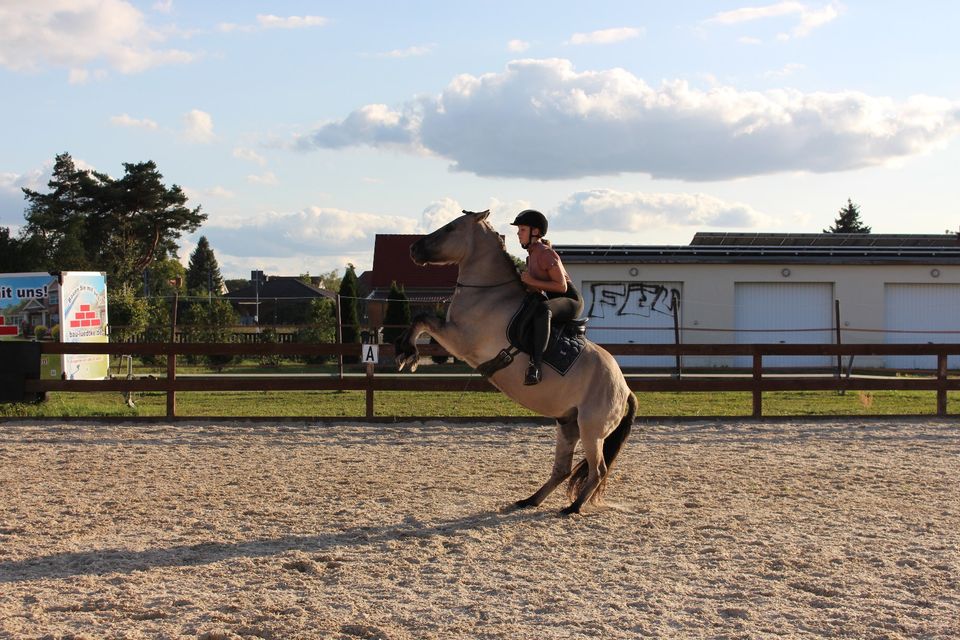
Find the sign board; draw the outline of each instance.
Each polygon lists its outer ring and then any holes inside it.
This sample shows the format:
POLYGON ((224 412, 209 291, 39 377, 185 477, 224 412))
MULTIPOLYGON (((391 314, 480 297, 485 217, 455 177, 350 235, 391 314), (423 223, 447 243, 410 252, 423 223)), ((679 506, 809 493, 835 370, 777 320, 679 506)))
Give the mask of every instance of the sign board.
MULTIPOLYGON (((60 279, 60 340, 66 343, 105 343, 109 341, 107 333, 107 300, 105 274, 98 272, 62 272, 60 279)), ((106 378, 109 370, 109 356, 105 354, 64 354, 63 359, 63 374, 66 379, 89 380, 106 378)))
MULTIPOLYGON (((52 328, 58 325, 60 342, 107 342, 107 311, 105 274, 98 272, 64 272, 60 273, 34 272, 24 273, 0 274, 0 340, 28 340, 51 335, 52 328), (37 328, 46 327, 45 335, 37 328)), ((101 379, 107 376, 109 364, 108 355, 58 355, 42 354, 41 359, 41 379, 101 379)))
POLYGON ((378 345, 374 344, 363 344, 362 347, 361 360, 361 364, 378 364, 379 361, 378 356, 379 352, 378 345))
POLYGON ((22 273, 0 274, 0 339, 32 339, 37 326, 49 328, 59 322, 56 313, 56 295, 58 283, 56 276, 46 272, 22 273))

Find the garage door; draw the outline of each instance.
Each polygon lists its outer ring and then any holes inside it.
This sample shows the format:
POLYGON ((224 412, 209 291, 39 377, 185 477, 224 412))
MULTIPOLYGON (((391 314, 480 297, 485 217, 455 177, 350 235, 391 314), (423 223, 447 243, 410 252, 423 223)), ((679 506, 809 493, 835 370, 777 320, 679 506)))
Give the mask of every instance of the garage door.
MULTIPOLYGON (((796 344, 833 342, 833 283, 735 283, 735 316, 736 340, 737 344, 766 343, 796 344)), ((765 367, 820 367, 831 366, 831 356, 766 356, 763 361, 765 367)), ((752 359, 749 355, 736 358, 736 365, 740 367, 752 367, 752 359)))
MULTIPOLYGON (((587 336, 593 341, 600 344, 674 344, 674 318, 681 291, 681 282, 585 282, 583 288, 586 315, 589 319, 587 336)), ((676 361, 674 356, 615 356, 621 367, 674 367, 676 361)))
MULTIPOLYGON (((885 289, 885 323, 887 343, 923 343, 960 342, 960 285, 912 284, 886 284, 885 289), (937 331, 946 333, 924 333, 937 331)), ((886 367, 904 370, 919 369, 936 370, 936 356, 886 356, 886 367)), ((950 368, 960 368, 960 356, 950 356, 947 363, 950 368)))

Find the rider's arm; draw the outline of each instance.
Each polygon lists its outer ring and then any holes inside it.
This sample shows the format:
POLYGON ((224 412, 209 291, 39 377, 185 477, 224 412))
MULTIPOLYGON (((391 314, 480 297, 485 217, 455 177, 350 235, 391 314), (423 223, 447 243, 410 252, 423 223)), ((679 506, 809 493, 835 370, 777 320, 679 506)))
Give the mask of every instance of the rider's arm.
POLYGON ((533 277, 528 270, 520 274, 523 282, 530 287, 548 292, 559 293, 565 293, 567 290, 567 281, 564 271, 558 262, 547 268, 547 274, 550 280, 544 280, 533 277))

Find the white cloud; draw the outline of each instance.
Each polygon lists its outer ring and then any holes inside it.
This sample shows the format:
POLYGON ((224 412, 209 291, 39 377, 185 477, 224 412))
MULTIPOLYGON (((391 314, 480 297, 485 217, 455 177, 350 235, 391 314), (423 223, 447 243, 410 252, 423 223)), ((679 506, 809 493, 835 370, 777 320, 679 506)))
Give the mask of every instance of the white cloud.
POLYGON ((163 13, 171 13, 173 9, 173 0, 159 0, 154 3, 152 7, 155 11, 163 13))
POLYGON ((197 109, 193 109, 183 116, 184 129, 183 134, 185 139, 191 142, 202 143, 211 142, 214 138, 213 125, 212 116, 208 113, 197 109))
POLYGON ((403 58, 423 56, 431 53, 436 46, 434 43, 429 44, 412 46, 404 49, 396 49, 383 53, 371 54, 367 57, 386 58, 403 58))
POLYGON ((463 209, 457 200, 449 198, 444 198, 428 205, 422 212, 421 217, 420 227, 422 231, 427 232, 434 230, 461 216, 463 209))
POLYGON ((138 119, 132 117, 125 113, 124 114, 110 117, 110 123, 118 126, 132 128, 141 128, 154 130, 158 128, 158 124, 154 121, 148 118, 138 119))
POLYGON ((653 227, 701 227, 750 228, 759 226, 767 222, 767 218, 744 203, 727 202, 706 194, 621 192, 606 188, 574 193, 560 204, 554 220, 557 230, 592 230, 599 229, 617 231, 640 232, 653 227))
POLYGON ((805 65, 798 63, 789 63, 780 69, 767 72, 763 74, 763 77, 769 79, 776 79, 786 77, 798 72, 806 68, 805 65))
POLYGON ((372 146, 392 146, 414 148, 416 133, 419 123, 415 113, 395 111, 383 104, 374 104, 362 107, 349 115, 342 121, 325 125, 310 135, 299 139, 298 144, 300 148, 308 149, 313 147, 338 148, 360 144, 366 144, 372 146))
POLYGON ((81 83, 88 79, 87 67, 94 64, 103 65, 123 73, 137 73, 159 65, 190 62, 196 58, 195 54, 180 50, 159 48, 164 38, 161 32, 148 26, 141 12, 126 0, 33 0, 29 2, 0 2, 0 66, 16 71, 34 71, 47 67, 62 67, 70 69, 70 82, 81 83))
POLYGON ((792 1, 784 1, 778 3, 756 7, 746 7, 718 13, 705 22, 729 26, 759 20, 789 16, 798 18, 799 22, 793 27, 789 33, 781 33, 776 37, 780 40, 806 37, 815 29, 825 25, 839 17, 843 9, 843 5, 835 2, 819 7, 812 7, 804 3, 792 1))
POLYGON ((327 18, 319 16, 295 16, 281 17, 273 15, 258 15, 257 20, 258 24, 265 29, 274 28, 293 29, 324 26, 330 21, 327 18))
POLYGON ((266 159, 255 151, 251 149, 239 147, 234 149, 232 155, 236 158, 255 163, 261 166, 266 166, 266 159))
POLYGON ((879 165, 927 152, 946 143, 960 131, 960 103, 920 95, 902 103, 857 92, 805 93, 793 90, 743 91, 723 85, 700 90, 681 80, 667 81, 655 89, 624 69, 577 72, 568 60, 513 60, 502 73, 457 76, 438 97, 417 98, 397 110, 380 104, 366 106, 297 140, 300 148, 338 148, 357 145, 432 153, 450 160, 453 169, 479 175, 552 179, 633 172, 686 180, 711 180, 794 171, 833 172, 879 165))
POLYGON ((21 188, 27 188, 37 191, 43 191, 47 180, 51 177, 49 168, 45 170, 38 169, 22 174, 11 172, 0 172, 0 227, 18 227, 24 223, 23 214, 26 208, 26 202, 21 188))
POLYGON ((312 206, 293 213, 267 212, 255 217, 220 223, 209 221, 204 225, 204 234, 227 253, 237 256, 286 257, 300 255, 319 255, 348 251, 355 247, 364 252, 368 252, 376 233, 417 233, 417 222, 411 218, 312 206))
POLYGON ((507 50, 514 53, 521 53, 525 51, 531 47, 531 43, 523 40, 517 39, 512 39, 507 44, 507 50))
POLYGON ((707 21, 725 25, 737 24, 762 19, 802 13, 805 9, 805 5, 799 2, 785 1, 774 4, 757 7, 746 7, 722 12, 717 14, 707 21))
POLYGON ((642 29, 627 27, 599 30, 587 33, 576 33, 570 38, 570 43, 574 45, 597 44, 611 44, 639 37, 645 32, 642 29))
POLYGON ((276 186, 279 182, 277 176, 272 172, 269 171, 258 175, 255 174, 249 175, 245 178, 249 183, 268 186, 276 186))

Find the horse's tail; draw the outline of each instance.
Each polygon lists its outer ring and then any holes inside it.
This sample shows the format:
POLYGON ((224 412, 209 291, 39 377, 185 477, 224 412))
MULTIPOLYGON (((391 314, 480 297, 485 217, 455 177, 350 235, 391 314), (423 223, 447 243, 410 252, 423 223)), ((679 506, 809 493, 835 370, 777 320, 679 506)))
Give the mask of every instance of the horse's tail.
MULTIPOLYGON (((631 391, 627 399, 627 406, 625 414, 616 428, 604 439, 603 448, 603 458, 607 470, 591 497, 589 502, 599 502, 602 498, 610 472, 617 457, 628 437, 638 408, 638 402, 635 394, 631 391)), ((569 499, 576 499, 586 482, 589 474, 587 459, 583 459, 573 469, 568 483, 567 492, 569 499)))

